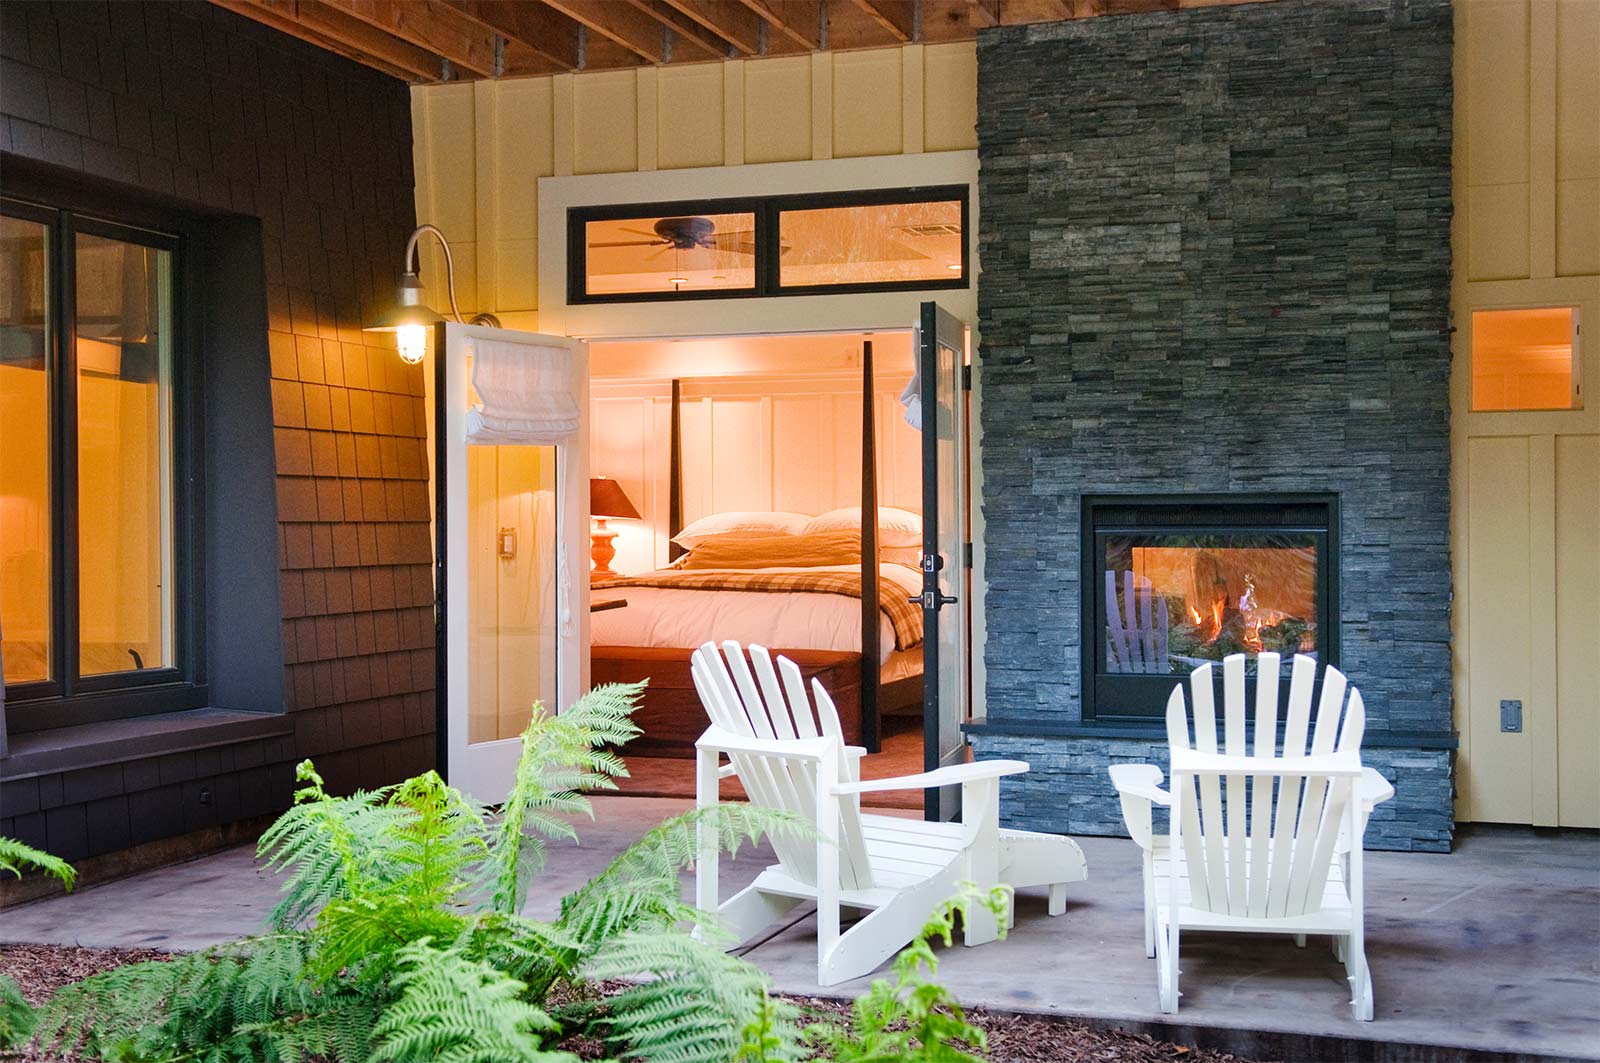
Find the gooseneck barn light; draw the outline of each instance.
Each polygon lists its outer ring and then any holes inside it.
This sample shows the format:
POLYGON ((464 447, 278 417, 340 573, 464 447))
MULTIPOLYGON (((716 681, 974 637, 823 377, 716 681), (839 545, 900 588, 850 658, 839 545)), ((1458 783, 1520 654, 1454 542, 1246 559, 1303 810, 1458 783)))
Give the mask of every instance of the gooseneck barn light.
MULTIPOLYGON (((452 316, 456 322, 462 323, 454 289, 453 260, 448 242, 440 229, 430 224, 419 225, 409 236, 403 255, 402 274, 395 307, 376 322, 365 327, 364 332, 395 332, 398 355, 408 364, 419 364, 425 357, 429 329, 446 319, 426 305, 423 296, 424 289, 419 274, 418 242, 425 233, 432 234, 439 242, 445 258, 447 289, 452 316)), ((498 328, 502 326, 493 314, 481 313, 471 319, 470 324, 498 328)))

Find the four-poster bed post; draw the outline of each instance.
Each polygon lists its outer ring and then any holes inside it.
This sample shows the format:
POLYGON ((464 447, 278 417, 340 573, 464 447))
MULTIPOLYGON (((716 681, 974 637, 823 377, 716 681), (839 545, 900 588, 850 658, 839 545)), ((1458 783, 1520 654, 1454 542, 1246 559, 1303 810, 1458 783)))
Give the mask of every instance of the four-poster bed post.
POLYGON ((881 676, 879 654, 879 584, 880 574, 877 531, 878 517, 876 478, 875 403, 875 386, 872 341, 863 341, 862 358, 863 380, 861 489, 861 613, 861 744, 870 752, 879 752, 879 687, 881 676))
MULTIPOLYGON (((872 341, 863 341, 862 353, 861 546, 860 743, 870 752, 880 751, 880 704, 881 666, 879 658, 880 606, 880 579, 875 414, 875 376, 872 341)), ((669 427, 669 562, 679 559, 686 551, 673 540, 682 530, 682 454, 681 379, 671 380, 669 427)))
POLYGON ((675 561, 687 551, 674 540, 683 529, 682 510, 682 465, 681 442, 681 381, 675 377, 671 382, 670 402, 669 505, 669 532, 668 561, 675 561))

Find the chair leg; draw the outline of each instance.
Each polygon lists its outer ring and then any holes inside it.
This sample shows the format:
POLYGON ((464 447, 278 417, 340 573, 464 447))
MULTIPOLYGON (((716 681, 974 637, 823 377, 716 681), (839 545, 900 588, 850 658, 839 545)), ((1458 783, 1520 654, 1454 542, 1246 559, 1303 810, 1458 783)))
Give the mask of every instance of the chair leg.
POLYGON ((1156 954, 1156 903, 1154 891, 1153 868, 1153 857, 1148 849, 1144 854, 1143 881, 1144 891, 1144 924, 1145 950, 1147 958, 1154 958, 1156 954))
POLYGON ((1344 963, 1346 959, 1348 947, 1348 935, 1333 935, 1331 938, 1331 945, 1333 953, 1337 962, 1344 963))
POLYGON ((1059 916, 1065 912, 1066 902, 1066 883, 1050 884, 1048 890, 1048 915, 1053 916, 1059 916))
POLYGON ((1306 947, 1307 939, 1307 935, 1302 933, 1293 935, 1295 945, 1300 948, 1306 947))
POLYGON ((1180 971, 1178 964, 1179 942, 1179 929, 1176 923, 1169 923, 1164 927, 1157 926, 1156 939, 1158 990, 1160 1007, 1163 1013, 1174 1014, 1178 1011, 1179 992, 1178 987, 1180 971))

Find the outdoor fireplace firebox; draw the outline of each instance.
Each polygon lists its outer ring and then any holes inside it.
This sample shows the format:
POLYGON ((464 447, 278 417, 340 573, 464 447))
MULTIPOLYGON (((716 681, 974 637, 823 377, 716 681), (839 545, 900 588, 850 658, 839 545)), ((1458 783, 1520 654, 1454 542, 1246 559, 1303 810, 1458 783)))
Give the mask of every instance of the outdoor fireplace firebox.
MULTIPOLYGON (((1083 637, 1083 719, 1118 722, 1161 717, 1173 686, 1196 668, 1242 652, 1253 676, 1261 652, 1279 652, 1285 678, 1294 653, 1308 654, 1323 664, 1337 664, 1337 501, 1334 495, 1085 496, 1083 503, 1083 614, 1089 628, 1083 637)), ((1222 671, 1216 670, 1219 703, 1222 671)))

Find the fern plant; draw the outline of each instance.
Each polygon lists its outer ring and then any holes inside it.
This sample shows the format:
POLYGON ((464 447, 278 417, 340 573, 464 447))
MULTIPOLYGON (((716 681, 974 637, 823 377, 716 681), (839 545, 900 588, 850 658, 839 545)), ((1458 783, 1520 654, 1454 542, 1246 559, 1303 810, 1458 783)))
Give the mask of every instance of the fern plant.
MULTIPOLYGON (((54 995, 32 1023, 38 1044, 98 1058, 152 1063, 194 1060, 298 1063, 309 1058, 354 1062, 574 1060, 560 1045, 576 1034, 601 1041, 617 1059, 647 1059, 661 1063, 725 1063, 739 1051, 742 1027, 769 1005, 763 976, 711 937, 690 936, 686 925, 708 919, 680 901, 679 872, 697 855, 700 830, 729 850, 769 832, 800 832, 800 823, 782 813, 743 806, 696 809, 659 825, 561 904, 559 916, 546 923, 519 914, 531 879, 542 869, 548 841, 576 837, 571 820, 593 814, 588 793, 613 788, 626 768, 613 750, 638 732, 630 717, 644 684, 597 688, 559 716, 535 707, 510 795, 496 818, 431 772, 391 787, 344 796, 330 794, 310 761, 300 764, 294 805, 264 833, 258 849, 266 865, 284 875, 282 895, 263 935, 167 962, 132 964, 91 977, 54 995), (583 988, 593 979, 626 979, 631 987, 605 997, 583 988)), ((798 1041, 798 1030, 778 1019, 784 1041, 798 1041)))
POLYGON ((20 878, 25 870, 36 869, 58 880, 69 893, 75 884, 77 872, 71 864, 53 855, 31 847, 15 839, 0 836, 0 872, 8 872, 20 878))
MULTIPOLYGON (((75 885, 77 872, 71 864, 54 855, 34 848, 15 839, 0 836, 0 872, 8 872, 20 879, 26 870, 37 870, 59 881, 69 893, 75 885)), ((26 1042, 35 1027, 35 1015, 15 981, 8 976, 0 975, 0 1050, 26 1042)))
POLYGON ((998 920, 1003 938, 1011 900, 1011 888, 1001 885, 985 893, 965 882, 962 892, 936 909, 920 933, 891 963, 891 979, 876 979, 867 992, 853 1002, 848 1023, 819 1022, 806 1026, 802 1038, 794 1035, 799 1013, 791 1003, 764 998, 742 1032, 742 1043, 735 1063, 796 1063, 808 1059, 825 1059, 840 1063, 981 1063, 987 1044, 986 1033, 969 1022, 955 997, 934 979, 939 965, 932 942, 952 945, 955 917, 969 918, 977 909, 985 909, 998 920))

